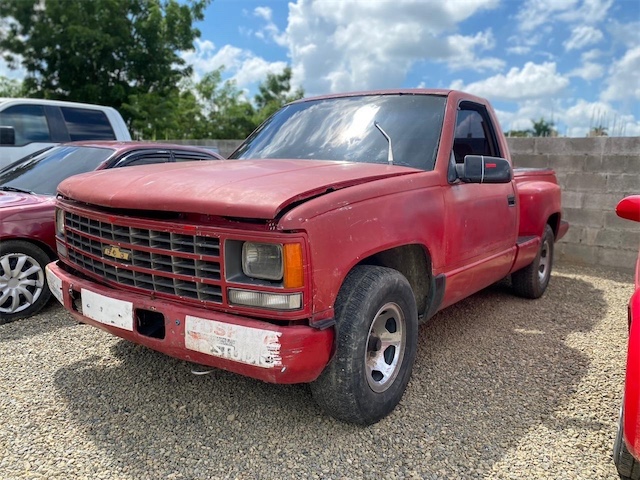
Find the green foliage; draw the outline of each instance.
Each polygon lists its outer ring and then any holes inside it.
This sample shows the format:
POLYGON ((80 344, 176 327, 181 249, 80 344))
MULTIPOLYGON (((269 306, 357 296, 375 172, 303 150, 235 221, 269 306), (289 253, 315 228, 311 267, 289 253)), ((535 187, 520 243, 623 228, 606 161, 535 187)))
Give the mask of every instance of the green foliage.
POLYGON ((531 130, 527 129, 528 130, 512 130, 505 132, 504 131, 505 136, 510 137, 529 137, 533 136, 533 132, 531 130))
POLYGON ((532 134, 535 137, 553 137, 557 136, 557 132, 554 127, 554 121, 547 121, 542 117, 537 121, 531 120, 533 125, 532 134))
POLYGON ((127 122, 135 138, 164 140, 197 138, 228 139, 245 138, 263 121, 286 103, 302 97, 303 90, 291 91, 291 69, 286 67, 281 74, 269 74, 260 87, 252 103, 232 80, 223 81, 224 66, 207 74, 196 85, 190 80, 192 69, 179 55, 180 51, 192 49, 194 40, 201 34, 192 24, 203 19, 204 11, 210 0, 0 0, 0 18, 8 27, 0 36, 0 54, 15 68, 19 61, 28 74, 21 86, 0 77, 0 95, 11 96, 18 95, 93 103, 111 106, 119 110, 127 122))
POLYGON ((304 91, 300 88, 291 93, 291 82, 292 72, 290 67, 286 67, 281 74, 268 74, 266 80, 259 85, 259 91, 254 98, 255 103, 258 110, 256 113, 256 123, 259 124, 275 112, 285 104, 304 97, 304 91))
POLYGON ((16 98, 23 96, 23 89, 22 82, 2 76, 0 76, 0 97, 16 98))
POLYGON ((607 127, 603 126, 604 125, 600 125, 591 128, 588 134, 589 137, 606 136, 608 136, 607 127))
POLYGON ((176 52, 193 48, 193 41, 201 35, 192 23, 203 19, 203 11, 210 0, 59 0, 51 1, 31 0, 1 0, 0 5, 0 18, 5 19, 10 27, 0 39, 0 50, 10 65, 16 66, 19 55, 27 72, 24 82, 25 91, 29 96, 77 101, 109 105, 119 109, 132 102, 123 112, 130 123, 141 123, 146 118, 133 116, 143 105, 151 106, 160 99, 169 97, 153 110, 162 113, 173 96, 177 95, 176 86, 180 80, 191 73, 191 69, 176 52))

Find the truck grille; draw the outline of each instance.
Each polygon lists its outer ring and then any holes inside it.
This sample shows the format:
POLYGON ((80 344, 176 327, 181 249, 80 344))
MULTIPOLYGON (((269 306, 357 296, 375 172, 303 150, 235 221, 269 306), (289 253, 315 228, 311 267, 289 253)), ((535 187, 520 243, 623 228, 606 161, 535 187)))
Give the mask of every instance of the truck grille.
POLYGON ((222 304, 220 260, 220 239, 212 237, 138 228, 104 222, 82 216, 69 212, 65 212, 66 235, 69 246, 69 260, 81 268, 112 282, 149 291, 222 304), (106 255, 104 251, 113 248, 116 244, 120 245, 115 255, 106 255))

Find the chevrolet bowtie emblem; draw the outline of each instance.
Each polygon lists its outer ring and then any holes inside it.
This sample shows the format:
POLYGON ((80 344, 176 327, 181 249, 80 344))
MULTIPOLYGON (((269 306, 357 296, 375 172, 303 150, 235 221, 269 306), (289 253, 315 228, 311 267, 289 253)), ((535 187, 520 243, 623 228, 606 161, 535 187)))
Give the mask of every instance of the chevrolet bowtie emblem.
POLYGON ((117 246, 107 246, 103 248, 103 254, 117 259, 129 261, 131 257, 131 252, 126 250, 122 250, 117 246))

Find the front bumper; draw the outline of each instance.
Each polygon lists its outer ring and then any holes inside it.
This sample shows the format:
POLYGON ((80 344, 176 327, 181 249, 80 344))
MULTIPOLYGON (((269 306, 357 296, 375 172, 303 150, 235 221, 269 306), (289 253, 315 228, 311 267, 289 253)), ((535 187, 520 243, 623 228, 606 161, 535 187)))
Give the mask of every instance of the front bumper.
POLYGON ((46 266, 49 284, 53 294, 76 319, 137 344, 143 345, 176 358, 233 372, 272 383, 303 383, 315 380, 329 361, 332 350, 334 333, 332 329, 320 330, 303 325, 281 326, 250 318, 196 308, 150 297, 109 288, 69 273, 54 262, 46 266))

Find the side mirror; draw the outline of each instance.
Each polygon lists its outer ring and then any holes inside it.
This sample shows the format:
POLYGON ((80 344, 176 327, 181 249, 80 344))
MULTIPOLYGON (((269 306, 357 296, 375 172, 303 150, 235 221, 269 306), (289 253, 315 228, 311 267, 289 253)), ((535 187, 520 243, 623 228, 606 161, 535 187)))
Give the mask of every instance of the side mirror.
POLYGON ((467 155, 464 159, 464 163, 455 165, 458 178, 463 182, 468 183, 509 183, 512 179, 512 171, 510 163, 504 158, 484 156, 480 155, 467 155))
POLYGON ((15 131, 13 127, 5 126, 0 126, 0 145, 15 145, 15 131))
POLYGON ((620 201, 616 207, 616 213, 619 217, 633 221, 640 222, 640 195, 635 195, 624 198, 620 201))

